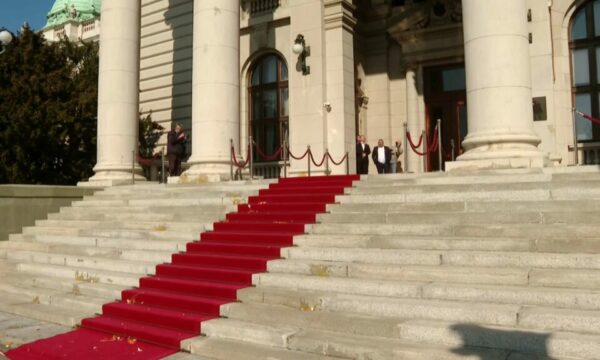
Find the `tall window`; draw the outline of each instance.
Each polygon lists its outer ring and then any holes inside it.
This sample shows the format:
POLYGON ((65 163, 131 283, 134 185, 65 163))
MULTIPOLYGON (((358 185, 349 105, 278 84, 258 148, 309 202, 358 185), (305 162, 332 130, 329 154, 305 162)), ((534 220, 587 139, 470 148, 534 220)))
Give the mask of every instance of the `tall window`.
MULTIPOLYGON (((270 54, 259 59, 251 70, 249 92, 251 119, 250 124, 253 138, 264 153, 273 154, 278 148, 287 132, 289 119, 289 104, 288 71, 284 62, 278 55, 270 54)), ((260 161, 260 157, 255 159, 260 161)))
MULTIPOLYGON (((572 19, 570 37, 572 72, 572 90, 575 106, 578 110, 600 118, 600 0, 594 0, 588 2, 577 10, 572 19)), ((600 140, 600 128, 586 120, 578 116, 577 121, 577 136, 579 141, 595 141, 600 140)))

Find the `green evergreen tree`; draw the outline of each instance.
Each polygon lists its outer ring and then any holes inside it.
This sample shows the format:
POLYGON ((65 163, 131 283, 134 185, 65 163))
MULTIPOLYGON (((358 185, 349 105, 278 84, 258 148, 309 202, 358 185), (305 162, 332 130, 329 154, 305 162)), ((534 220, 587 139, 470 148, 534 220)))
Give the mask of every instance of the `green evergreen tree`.
POLYGON ((65 40, 57 43, 46 42, 40 34, 24 28, 0 57, 0 183, 43 184, 73 184, 86 179, 93 174, 92 168, 96 161, 97 88, 98 70, 98 45, 94 43, 71 43, 65 40))

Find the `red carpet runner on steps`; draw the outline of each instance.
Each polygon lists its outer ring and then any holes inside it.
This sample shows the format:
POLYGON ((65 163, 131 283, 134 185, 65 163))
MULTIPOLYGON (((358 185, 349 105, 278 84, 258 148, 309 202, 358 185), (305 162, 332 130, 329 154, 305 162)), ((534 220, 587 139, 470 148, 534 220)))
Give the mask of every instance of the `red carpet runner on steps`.
POLYGON ((342 194, 359 176, 331 176, 327 177, 293 178, 283 179, 249 198, 248 204, 238 205, 238 212, 228 214, 226 220, 214 224, 214 230, 202 233, 198 242, 187 243, 187 252, 172 254, 172 263, 157 265, 155 276, 140 278, 139 287, 123 291, 121 301, 103 305, 102 315, 82 320, 80 329, 68 333, 26 344, 7 353, 9 359, 133 359, 159 359, 179 351, 181 340, 200 335, 201 322, 219 317, 220 305, 237 301, 237 290, 252 285, 252 274, 266 271, 267 261, 280 258, 280 248, 293 245, 293 236, 304 233, 304 225, 315 222, 316 214, 326 210, 326 204, 335 202, 335 195, 342 194))

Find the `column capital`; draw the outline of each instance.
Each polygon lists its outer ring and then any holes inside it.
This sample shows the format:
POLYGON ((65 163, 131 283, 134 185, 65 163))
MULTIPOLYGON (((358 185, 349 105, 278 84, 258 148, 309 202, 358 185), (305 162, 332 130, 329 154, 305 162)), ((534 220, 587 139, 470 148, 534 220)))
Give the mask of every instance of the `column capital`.
POLYGON ((324 22, 326 30, 342 27, 349 32, 353 32, 357 22, 354 12, 356 10, 356 6, 352 4, 352 0, 324 0, 324 22))

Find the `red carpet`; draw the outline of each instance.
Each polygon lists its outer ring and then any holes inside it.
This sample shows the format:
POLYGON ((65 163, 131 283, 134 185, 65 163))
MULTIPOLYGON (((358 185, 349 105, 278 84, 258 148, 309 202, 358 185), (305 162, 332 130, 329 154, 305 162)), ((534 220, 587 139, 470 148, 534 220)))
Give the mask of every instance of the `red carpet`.
POLYGON ((155 276, 141 278, 138 288, 122 291, 121 301, 104 305, 102 315, 82 320, 80 329, 50 338, 24 345, 7 353, 8 359, 159 359, 179 351, 181 340, 200 335, 202 321, 219 317, 220 305, 237 301, 237 290, 251 286, 252 274, 266 271, 267 261, 280 258, 280 248, 293 245, 293 236, 304 233, 304 224, 315 223, 316 213, 325 211, 326 205, 335 201, 335 195, 342 194, 359 176, 331 176, 327 177, 293 178, 283 179, 249 198, 248 204, 238 205, 238 212, 228 214, 225 221, 214 224, 214 230, 200 234, 200 241, 188 243, 186 252, 173 254, 171 263, 158 265, 155 276))

